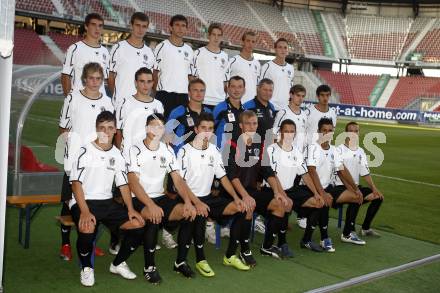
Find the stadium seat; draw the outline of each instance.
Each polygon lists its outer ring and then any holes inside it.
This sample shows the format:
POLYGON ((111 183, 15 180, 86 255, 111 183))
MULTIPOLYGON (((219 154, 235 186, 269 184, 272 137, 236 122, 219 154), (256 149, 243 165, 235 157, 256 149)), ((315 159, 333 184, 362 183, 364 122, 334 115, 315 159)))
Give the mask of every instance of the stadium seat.
POLYGON ((401 77, 388 102, 386 107, 397 108, 404 108, 417 98, 420 97, 433 97, 438 98, 440 95, 440 78, 424 77, 401 77))
POLYGON ((30 11, 39 12, 51 15, 55 12, 55 8, 51 0, 17 0, 16 3, 16 8, 17 10, 30 11))

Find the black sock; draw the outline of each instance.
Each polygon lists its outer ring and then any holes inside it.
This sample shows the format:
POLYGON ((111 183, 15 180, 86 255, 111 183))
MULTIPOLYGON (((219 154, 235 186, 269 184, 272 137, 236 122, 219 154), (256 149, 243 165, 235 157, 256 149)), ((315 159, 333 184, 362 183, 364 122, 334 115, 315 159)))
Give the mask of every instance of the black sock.
POLYGON ((298 209, 300 210, 297 212, 297 218, 306 218, 307 216, 306 212, 302 209, 298 209))
POLYGON ((78 254, 81 264, 82 268, 88 267, 92 267, 92 262, 91 262, 93 250, 93 243, 95 238, 95 234, 93 233, 84 233, 78 232, 77 245, 77 250, 78 254))
POLYGON ((121 245, 119 251, 114 260, 112 264, 116 266, 125 261, 129 258, 129 257, 137 248, 142 242, 143 234, 144 234, 144 230, 143 228, 140 228, 136 229, 124 230, 124 237, 122 241, 121 240, 121 245))
POLYGON ((359 204, 355 203, 350 203, 347 208, 346 213, 345 223, 343 231, 343 235, 347 237, 353 231, 355 231, 355 222, 360 206, 359 204))
MULTIPOLYGON (((62 224, 61 225, 61 231, 62 245, 66 245, 66 244, 70 245, 70 236, 71 228, 70 226, 66 226, 62 224)), ((63 202, 61 211, 60 215, 63 216, 71 215, 70 209, 69 209, 68 205, 64 202, 63 202)))
POLYGON ((329 208, 328 206, 324 206, 324 207, 320 209, 319 221, 319 225, 321 234, 321 240, 328 238, 328 232, 329 214, 329 208))
POLYGON ((110 229, 110 237, 111 235, 110 242, 110 247, 115 248, 115 246, 119 244, 120 238, 119 230, 110 229))
POLYGON ((155 266, 155 263, 154 256, 156 248, 159 228, 159 224, 154 224, 148 221, 145 226, 144 231, 144 237, 143 241, 144 249, 144 268, 147 269, 151 266, 155 266))
POLYGON ((371 228, 370 227, 371 223, 380 207, 383 201, 382 199, 374 199, 369 205, 362 227, 363 230, 367 230, 371 228))
POLYGON ((287 243, 286 238, 287 231, 288 227, 288 222, 290 214, 291 213, 285 213, 285 216, 283 217, 279 232, 278 233, 278 247, 280 247, 284 244, 287 243))
POLYGON ((178 250, 176 261, 177 264, 179 264, 185 261, 186 261, 187 256, 190 245, 193 232, 194 223, 188 220, 184 219, 180 220, 180 225, 177 240, 178 246, 177 250, 178 250))
POLYGON ((280 229, 281 223, 282 225, 283 218, 271 214, 267 216, 267 223, 266 228, 263 245, 263 248, 268 249, 272 247, 274 240, 280 229))
POLYGON ((193 237, 196 256, 196 262, 199 262, 206 259, 204 252, 205 235, 206 225, 206 218, 201 216, 196 216, 194 222, 193 237))
POLYGON ((307 213, 307 225, 305 229, 304 235, 302 239, 304 243, 308 242, 312 240, 312 235, 316 227, 320 213, 320 209, 312 208, 301 208, 306 215, 307 213))
POLYGON ((245 214, 243 213, 239 213, 235 214, 230 227, 230 237, 228 247, 226 253, 226 257, 229 258, 233 255, 235 255, 239 244, 240 242, 241 229, 243 225, 243 222, 245 218, 245 214))
POLYGON ((241 252, 246 252, 250 251, 250 247, 249 243, 250 235, 251 231, 252 221, 251 219, 244 219, 243 224, 242 222, 241 233, 240 242, 241 248, 241 252))

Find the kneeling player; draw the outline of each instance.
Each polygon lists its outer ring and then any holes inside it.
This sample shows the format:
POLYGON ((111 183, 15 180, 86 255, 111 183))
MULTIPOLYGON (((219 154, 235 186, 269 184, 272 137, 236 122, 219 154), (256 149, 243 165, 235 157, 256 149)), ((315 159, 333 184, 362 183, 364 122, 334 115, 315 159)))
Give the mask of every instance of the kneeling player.
POLYGON ((164 117, 160 114, 152 114, 147 119, 146 126, 147 130, 146 137, 143 141, 132 145, 129 152, 128 180, 134 197, 133 205, 146 221, 144 237, 144 257, 145 261, 144 276, 150 283, 157 284, 161 282, 161 278, 156 267, 154 257, 159 229, 161 224, 170 228, 174 224, 180 224, 178 239, 178 253, 174 267, 175 271, 187 277, 191 277, 195 274, 185 261, 191 242, 193 223, 196 213, 190 199, 191 192, 179 174, 174 153, 170 147, 160 141, 164 133, 164 117), (176 188, 182 198, 173 199, 164 194, 164 182, 167 174, 170 174, 176 188))
MULTIPOLYGON (((270 166, 262 164, 262 157, 260 154, 262 147, 259 138, 255 136, 258 125, 257 115, 252 111, 246 110, 240 114, 240 126, 242 133, 236 144, 236 149, 231 149, 227 170, 227 173, 234 187, 243 199, 250 197, 254 198, 256 205, 256 212, 261 215, 266 217, 267 223, 263 245, 260 249, 261 255, 271 256, 275 258, 280 258, 281 252, 277 247, 273 246, 274 238, 283 227, 287 229, 286 220, 292 208, 292 201, 286 194, 279 183, 278 179, 270 166), (266 187, 260 188, 258 181, 261 177, 269 184, 270 188, 266 187)), ((256 264, 249 249, 248 253, 242 252, 240 255, 243 261, 247 264, 252 266, 256 264)))
MULTIPOLYGON (((361 229, 361 236, 380 236, 377 232, 370 228, 371 222, 378 211, 384 198, 382 194, 376 187, 371 176, 369 174, 370 172, 368 166, 366 154, 362 148, 358 146, 359 126, 356 122, 349 122, 345 128, 346 132, 355 136, 356 137, 350 136, 346 138, 345 143, 337 147, 338 150, 342 158, 344 165, 350 173, 355 183, 359 188, 363 196, 363 203, 370 203, 361 229), (359 178, 360 176, 364 178, 368 185, 368 187, 363 187, 359 185, 359 178)), ((347 217, 351 217, 352 219, 349 224, 345 226, 341 239, 344 242, 357 243, 353 242, 353 238, 358 238, 355 232, 355 220, 360 206, 356 203, 350 203, 347 209, 347 217)), ((338 186, 342 186, 343 184, 341 180, 337 177, 335 184, 338 186)))
MULTIPOLYGON (((292 120, 286 119, 281 122, 279 126, 280 140, 267 148, 267 153, 269 157, 271 166, 279 179, 282 187, 288 196, 292 199, 294 210, 298 213, 304 214, 307 218, 307 222, 303 238, 300 243, 301 246, 318 252, 322 251, 321 247, 312 241, 312 234, 317 224, 320 209, 324 203, 316 190, 312 180, 307 172, 302 151, 295 147, 293 144, 296 132, 296 125, 292 120), (305 185, 295 185, 295 180, 297 176, 301 176, 305 185)), ((278 236, 278 246, 280 249, 282 257, 292 257, 293 254, 288 247, 286 240, 287 221, 287 217, 278 236)))
MULTIPOLYGON (((318 129, 319 137, 318 141, 308 146, 306 163, 308 168, 309 173, 318 192, 326 204, 321 210, 319 220, 319 224, 321 235, 321 240, 320 244, 324 251, 331 252, 335 251, 331 240, 328 235, 329 207, 335 208, 344 203, 352 203, 361 204, 363 198, 361 192, 353 180, 350 174, 344 165, 340 157, 339 153, 333 145, 330 145, 334 129, 332 120, 328 118, 320 118, 318 125, 318 129), (332 185, 334 178, 334 173, 338 176, 344 184, 338 187, 332 185)), ((347 215, 345 222, 347 224, 354 220, 353 214, 347 215)), ((365 244, 365 242, 357 238, 352 240, 359 244, 365 244)))
POLYGON ((119 150, 111 144, 116 130, 116 118, 110 111, 104 111, 97 116, 96 123, 96 129, 99 137, 94 141, 87 144, 80 149, 77 157, 73 162, 70 178, 74 197, 69 203, 73 219, 78 228, 77 249, 82 268, 81 273, 81 283, 85 286, 94 286, 94 271, 91 260, 97 224, 101 222, 111 229, 120 228, 125 231, 125 236, 121 243, 121 247, 110 267, 110 272, 118 274, 127 279, 133 279, 137 276, 131 271, 125 261, 141 242, 144 222, 141 216, 135 211, 133 207, 125 171, 125 162, 119 150), (127 209, 112 200, 112 189, 114 181, 120 190, 127 209))
POLYGON ((195 126, 195 131, 197 135, 194 140, 182 147, 179 151, 178 156, 178 160, 181 166, 180 171, 183 178, 196 196, 192 200, 197 209, 198 206, 207 205, 208 212, 197 216, 195 220, 194 231, 194 241, 196 253, 196 267, 200 274, 207 277, 214 277, 214 272, 209 265, 206 260, 203 247, 204 243, 206 222, 207 216, 217 222, 227 224, 232 218, 230 229, 230 238, 228 248, 224 257, 223 263, 228 266, 232 266, 239 270, 248 270, 251 268, 245 264, 235 255, 239 243, 246 210, 252 212, 253 208, 245 203, 239 198, 227 176, 223 164, 221 155, 217 147, 209 142, 214 132, 214 119, 211 113, 203 113, 196 119, 195 126), (215 196, 211 194, 211 188, 214 178, 214 176, 219 179, 223 189, 220 195, 215 196))

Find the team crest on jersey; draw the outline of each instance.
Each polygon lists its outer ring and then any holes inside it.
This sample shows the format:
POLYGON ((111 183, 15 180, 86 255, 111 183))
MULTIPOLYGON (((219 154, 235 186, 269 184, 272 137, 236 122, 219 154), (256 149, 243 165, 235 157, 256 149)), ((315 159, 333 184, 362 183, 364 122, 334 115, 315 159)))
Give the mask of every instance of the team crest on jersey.
POLYGON ((188 57, 189 55, 189 53, 185 51, 184 54, 185 57, 188 57))
POLYGON ((334 154, 331 154, 331 159, 334 160, 334 154))
POLYGON ((290 76, 291 75, 291 71, 289 69, 288 71, 288 75, 290 76))
POLYGON ((107 57, 103 52, 103 55, 102 56, 104 61, 105 61, 107 57))
POLYGON ((163 156, 161 156, 160 159, 160 163, 161 163, 160 167, 163 168, 167 167, 165 166, 166 162, 166 158, 163 156))
POLYGON ((258 69, 256 65, 254 65, 254 66, 255 71, 259 70, 258 69))
POLYGON ((254 148, 254 153, 255 157, 259 157, 260 151, 260 149, 258 148, 254 148))
POLYGON ((109 166, 106 168, 113 171, 115 170, 114 165, 115 167, 115 158, 113 157, 112 156, 109 160, 109 166))
POLYGON ((148 60, 148 56, 149 55, 145 54, 143 56, 144 61, 147 62, 148 60))
POLYGON ((214 158, 212 155, 209 157, 209 161, 210 161, 208 165, 208 166, 213 167, 214 167, 214 158))
POLYGON ((223 66, 224 65, 226 61, 224 58, 221 58, 221 62, 223 66))
POLYGON ((100 110, 102 111, 100 112, 106 111, 105 107, 103 106, 101 106, 100 110))

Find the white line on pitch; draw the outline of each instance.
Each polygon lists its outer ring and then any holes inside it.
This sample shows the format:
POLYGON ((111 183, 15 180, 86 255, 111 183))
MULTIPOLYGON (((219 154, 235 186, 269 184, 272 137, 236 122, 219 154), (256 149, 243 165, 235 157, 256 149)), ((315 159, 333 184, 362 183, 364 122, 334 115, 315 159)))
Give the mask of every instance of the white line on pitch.
POLYGON ((397 177, 388 176, 377 174, 371 173, 371 175, 383 178, 385 178, 400 181, 405 182, 418 184, 425 185, 429 186, 434 187, 440 188, 440 185, 438 184, 429 183, 425 182, 418 181, 405 179, 397 177))

